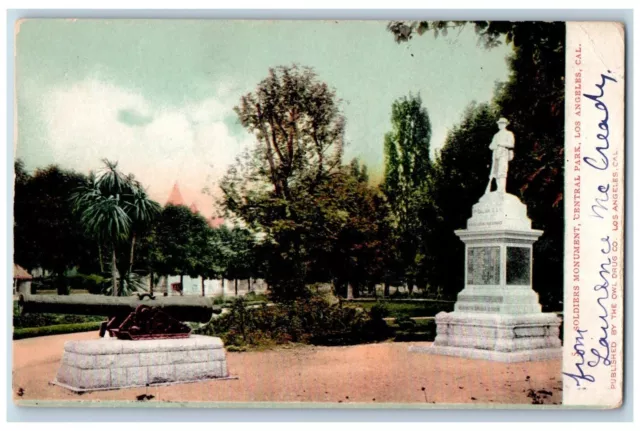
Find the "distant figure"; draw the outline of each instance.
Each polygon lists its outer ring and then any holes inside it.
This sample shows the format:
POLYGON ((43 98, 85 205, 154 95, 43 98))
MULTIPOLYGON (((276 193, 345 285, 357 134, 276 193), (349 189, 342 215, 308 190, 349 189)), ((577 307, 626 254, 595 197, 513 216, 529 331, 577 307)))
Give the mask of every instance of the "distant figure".
POLYGON ((492 180, 496 178, 497 192, 506 192, 506 182, 508 170, 508 162, 512 160, 514 156, 513 150, 515 143, 515 139, 513 133, 505 128, 510 122, 504 118, 500 118, 497 123, 500 130, 495 134, 489 147, 493 151, 492 164, 489 182, 486 193, 490 192, 492 180))

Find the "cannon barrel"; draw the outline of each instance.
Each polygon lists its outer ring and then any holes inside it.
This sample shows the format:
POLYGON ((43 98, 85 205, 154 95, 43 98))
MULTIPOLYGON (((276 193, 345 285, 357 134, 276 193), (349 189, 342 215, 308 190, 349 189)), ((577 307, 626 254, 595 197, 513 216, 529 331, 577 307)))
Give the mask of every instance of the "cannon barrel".
POLYGON ((110 317, 127 315, 133 311, 140 305, 145 305, 159 309, 176 319, 181 321, 205 323, 209 322, 214 312, 220 312, 222 308, 213 305, 212 299, 205 297, 159 297, 142 299, 137 296, 117 297, 87 294, 69 295, 27 295, 21 294, 19 298, 19 305, 21 314, 32 313, 48 313, 86 315, 106 316, 110 317))

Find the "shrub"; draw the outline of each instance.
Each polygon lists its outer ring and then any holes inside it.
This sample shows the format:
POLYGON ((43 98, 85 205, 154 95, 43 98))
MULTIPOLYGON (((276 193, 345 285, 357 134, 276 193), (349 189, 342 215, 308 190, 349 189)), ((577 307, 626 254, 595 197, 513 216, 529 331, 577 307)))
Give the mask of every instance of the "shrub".
POLYGON ((63 314, 45 313, 30 313, 23 315, 20 314, 19 309, 18 302, 14 300, 13 315, 13 326, 15 329, 34 328, 64 324, 77 323, 100 322, 106 320, 104 316, 67 315, 63 314))
POLYGON ((403 331, 411 331, 415 330, 416 326, 416 322, 410 317, 407 315, 403 315, 398 317, 395 319, 395 324, 398 325, 400 330, 403 331))
POLYGON ((94 273, 89 275, 82 275, 78 277, 82 280, 80 288, 86 290, 92 294, 102 294, 105 290, 107 284, 107 280, 103 277, 94 273))
POLYGON ((411 326, 408 330, 397 329, 394 340, 397 341, 434 341, 436 334, 436 325, 435 320, 432 319, 428 320, 423 320, 417 321, 413 320, 413 325, 406 323, 407 327, 411 326))
POLYGON ((385 318, 389 316, 390 312, 388 307, 383 303, 377 302, 376 304, 372 306, 369 312, 371 319, 376 320, 380 320, 385 318))
POLYGON ((227 344, 236 346, 280 344, 295 342, 330 345, 355 343, 380 340, 388 336, 388 326, 380 316, 381 312, 377 311, 374 318, 361 310, 350 307, 342 307, 338 304, 331 304, 319 296, 311 297, 285 303, 256 305, 248 306, 245 298, 237 298, 231 305, 227 312, 199 331, 208 335, 219 335, 227 344))

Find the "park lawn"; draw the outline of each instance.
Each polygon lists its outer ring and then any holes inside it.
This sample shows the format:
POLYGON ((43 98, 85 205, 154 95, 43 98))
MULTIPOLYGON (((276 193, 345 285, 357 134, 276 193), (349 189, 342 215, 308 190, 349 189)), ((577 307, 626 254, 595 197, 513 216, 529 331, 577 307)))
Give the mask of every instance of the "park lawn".
POLYGON ((62 334, 67 334, 79 332, 98 331, 102 322, 94 321, 81 323, 62 324, 38 327, 18 328, 14 327, 13 334, 13 339, 16 340, 28 338, 62 334))
MULTIPOLYGON (((19 311, 18 302, 14 300, 13 307, 13 329, 35 329, 52 326, 85 324, 89 322, 93 324, 92 328, 101 322, 106 320, 106 316, 95 316, 73 315, 49 313, 32 313, 21 315, 19 311)), ((53 332, 56 333, 63 333, 61 332, 53 332)))
POLYGON ((375 304, 381 304, 385 306, 389 312, 388 317, 396 318, 405 316, 408 317, 432 317, 442 311, 448 312, 453 311, 454 302, 444 301, 435 301, 398 302, 391 300, 381 300, 379 301, 362 301, 344 302, 345 306, 361 308, 368 312, 375 304))

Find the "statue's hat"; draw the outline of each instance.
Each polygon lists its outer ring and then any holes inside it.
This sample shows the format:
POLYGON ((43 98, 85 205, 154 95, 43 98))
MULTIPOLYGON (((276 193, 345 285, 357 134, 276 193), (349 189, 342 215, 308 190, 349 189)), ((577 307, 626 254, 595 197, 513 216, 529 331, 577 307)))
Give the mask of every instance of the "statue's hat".
POLYGON ((508 125, 509 123, 509 122, 506 118, 502 117, 497 121, 497 124, 504 124, 508 125))

